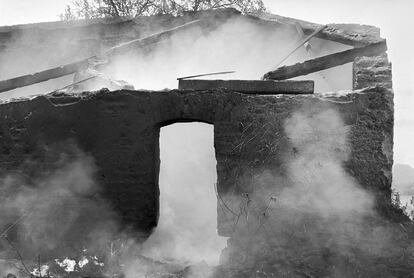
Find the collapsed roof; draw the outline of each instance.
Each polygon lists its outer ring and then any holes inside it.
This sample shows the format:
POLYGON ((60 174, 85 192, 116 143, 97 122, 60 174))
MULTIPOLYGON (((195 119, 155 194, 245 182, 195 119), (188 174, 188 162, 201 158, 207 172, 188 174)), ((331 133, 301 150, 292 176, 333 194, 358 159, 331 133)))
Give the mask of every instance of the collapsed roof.
MULTIPOLYGON (((96 59, 104 60, 103 64, 111 62, 111 57, 122 54, 132 49, 147 49, 170 38, 175 34, 197 27, 209 32, 217 28, 231 18, 241 17, 267 28, 284 28, 294 33, 300 32, 307 37, 298 44, 298 49, 313 37, 346 45, 353 47, 344 51, 293 65, 279 68, 266 73, 266 69, 263 69, 264 79, 273 80, 282 80, 304 75, 348 63, 353 62, 358 56, 379 56, 387 51, 385 39, 380 38, 379 29, 371 26, 350 24, 334 24, 322 25, 266 13, 252 13, 244 15, 233 9, 224 9, 191 13, 187 13, 182 16, 174 17, 170 15, 130 18, 112 18, 31 24, 0 27, 0 60, 5 60, 3 66, 10 63, 7 59, 1 57, 1 52, 9 52, 8 45, 13 43, 13 47, 22 49, 34 47, 42 51, 52 48, 63 32, 70 49, 74 44, 82 48, 89 55, 77 57, 75 52, 55 58, 55 62, 59 61, 56 67, 47 67, 43 70, 30 71, 26 75, 15 71, 5 75, 0 67, 0 92, 3 92, 72 74, 83 70, 96 63, 96 59), (29 37, 30 40, 18 41, 23 37, 29 37)), ((84 79, 76 80, 72 86, 95 77, 88 76, 84 79)))

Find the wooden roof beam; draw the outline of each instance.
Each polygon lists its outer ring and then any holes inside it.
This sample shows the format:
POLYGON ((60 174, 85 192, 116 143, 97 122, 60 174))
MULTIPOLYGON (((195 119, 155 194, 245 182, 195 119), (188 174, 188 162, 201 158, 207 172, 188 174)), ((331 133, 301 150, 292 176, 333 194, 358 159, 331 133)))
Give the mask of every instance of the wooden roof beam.
POLYGON ((288 66, 283 66, 273 71, 266 73, 263 77, 264 80, 284 80, 296 77, 305 75, 323 70, 342 65, 348 63, 353 62, 357 57, 368 56, 376 56, 380 55, 387 50, 386 40, 382 40, 382 41, 365 46, 344 51, 320 57, 303 62, 288 66))
MULTIPOLYGON (((317 34, 316 37, 320 39, 328 40, 347 45, 358 47, 364 46, 381 41, 382 39, 379 35, 379 29, 373 26, 350 24, 327 24, 327 28, 317 34), (351 30, 345 27, 350 25, 351 30)), ((314 32, 323 26, 323 25, 297 19, 261 12, 248 13, 248 15, 251 19, 262 22, 266 22, 269 24, 290 26, 294 29, 296 24, 299 24, 306 36, 314 32)))

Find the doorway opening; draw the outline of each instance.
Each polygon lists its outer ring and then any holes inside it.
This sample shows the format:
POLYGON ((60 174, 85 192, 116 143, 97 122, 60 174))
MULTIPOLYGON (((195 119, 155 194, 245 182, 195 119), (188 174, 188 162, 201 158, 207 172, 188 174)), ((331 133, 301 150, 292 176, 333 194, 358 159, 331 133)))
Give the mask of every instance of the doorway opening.
POLYGON ((213 125, 199 122, 177 123, 160 128, 160 171, 159 176, 160 198, 160 211, 158 224, 154 232, 144 244, 144 255, 163 261, 171 261, 185 263, 197 263, 204 261, 210 265, 218 264, 219 257, 226 244, 226 238, 217 235, 217 200, 214 185, 217 179, 216 162, 214 147, 214 134, 213 125))

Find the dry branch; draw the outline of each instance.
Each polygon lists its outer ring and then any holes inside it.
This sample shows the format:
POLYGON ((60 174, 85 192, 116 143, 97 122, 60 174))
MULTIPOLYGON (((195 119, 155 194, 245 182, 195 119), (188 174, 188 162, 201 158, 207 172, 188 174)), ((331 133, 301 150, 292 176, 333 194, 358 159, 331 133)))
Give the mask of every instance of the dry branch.
POLYGON ((7 237, 8 232, 15 226, 20 222, 27 216, 29 216, 27 215, 31 213, 23 213, 19 218, 4 230, 0 235, 0 240, 3 237, 7 237))
POLYGON ((264 75, 263 79, 268 80, 284 80, 296 77, 305 75, 323 70, 342 65, 348 63, 353 62, 357 57, 368 56, 376 56, 384 53, 387 49, 386 41, 384 39, 383 41, 366 46, 352 49, 317 58, 293 65, 289 66, 284 66, 277 69, 269 72, 264 75))
POLYGON ((30 275, 31 272, 29 270, 24 262, 23 258, 20 252, 19 251, 10 240, 6 237, 4 237, 4 238, 15 252, 17 255, 24 269, 24 272, 26 272, 26 274, 30 275))

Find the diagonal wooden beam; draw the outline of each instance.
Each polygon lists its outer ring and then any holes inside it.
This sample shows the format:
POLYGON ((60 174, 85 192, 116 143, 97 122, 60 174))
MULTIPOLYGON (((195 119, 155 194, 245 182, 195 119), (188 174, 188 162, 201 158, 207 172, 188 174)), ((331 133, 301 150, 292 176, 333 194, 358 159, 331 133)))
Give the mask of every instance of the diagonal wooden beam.
MULTIPOLYGON (((31 85, 71 74, 81 70, 88 66, 90 60, 98 56, 92 56, 74 63, 68 64, 31 74, 0 81, 0 93, 14 89, 31 85)), ((126 52, 133 48, 135 49, 154 44, 167 39, 176 33, 196 27, 209 27, 203 20, 195 20, 171 29, 164 31, 142 38, 133 40, 113 47, 104 52, 103 55, 109 57, 126 52)))
POLYGON ((336 53, 313 59, 300 63, 288 66, 284 66, 277 69, 273 71, 266 73, 263 77, 264 80, 284 80, 296 77, 305 75, 323 70, 342 65, 348 63, 353 62, 357 57, 366 56, 377 56, 385 52, 387 49, 386 41, 384 39, 383 41, 376 43, 371 44, 367 46, 356 48, 336 53))
POLYGON ((200 27, 208 29, 209 27, 212 28, 215 26, 209 26, 208 21, 198 20, 194 20, 168 30, 153 34, 147 37, 135 39, 118 45, 111 48, 105 51, 104 55, 108 56, 112 56, 124 53, 132 49, 135 49, 154 44, 159 42, 170 38, 170 37, 178 32, 180 32, 191 29, 195 27, 200 27))
MULTIPOLYGON (((373 26, 350 24, 328 24, 328 27, 315 36, 319 38, 357 47, 365 46, 374 43, 379 42, 381 39, 379 35, 379 29, 373 26)), ((310 34, 322 26, 322 25, 302 20, 282 16, 278 15, 260 12, 251 12, 246 15, 250 18, 263 23, 273 24, 279 26, 281 25, 295 27, 296 23, 300 25, 306 35, 310 34)))
POLYGON ((88 68, 88 61, 91 57, 74 63, 68 64, 58 67, 53 68, 32 74, 25 75, 5 80, 0 81, 0 93, 18 88, 27 86, 53 79, 57 78, 74 73, 84 68, 88 68))

